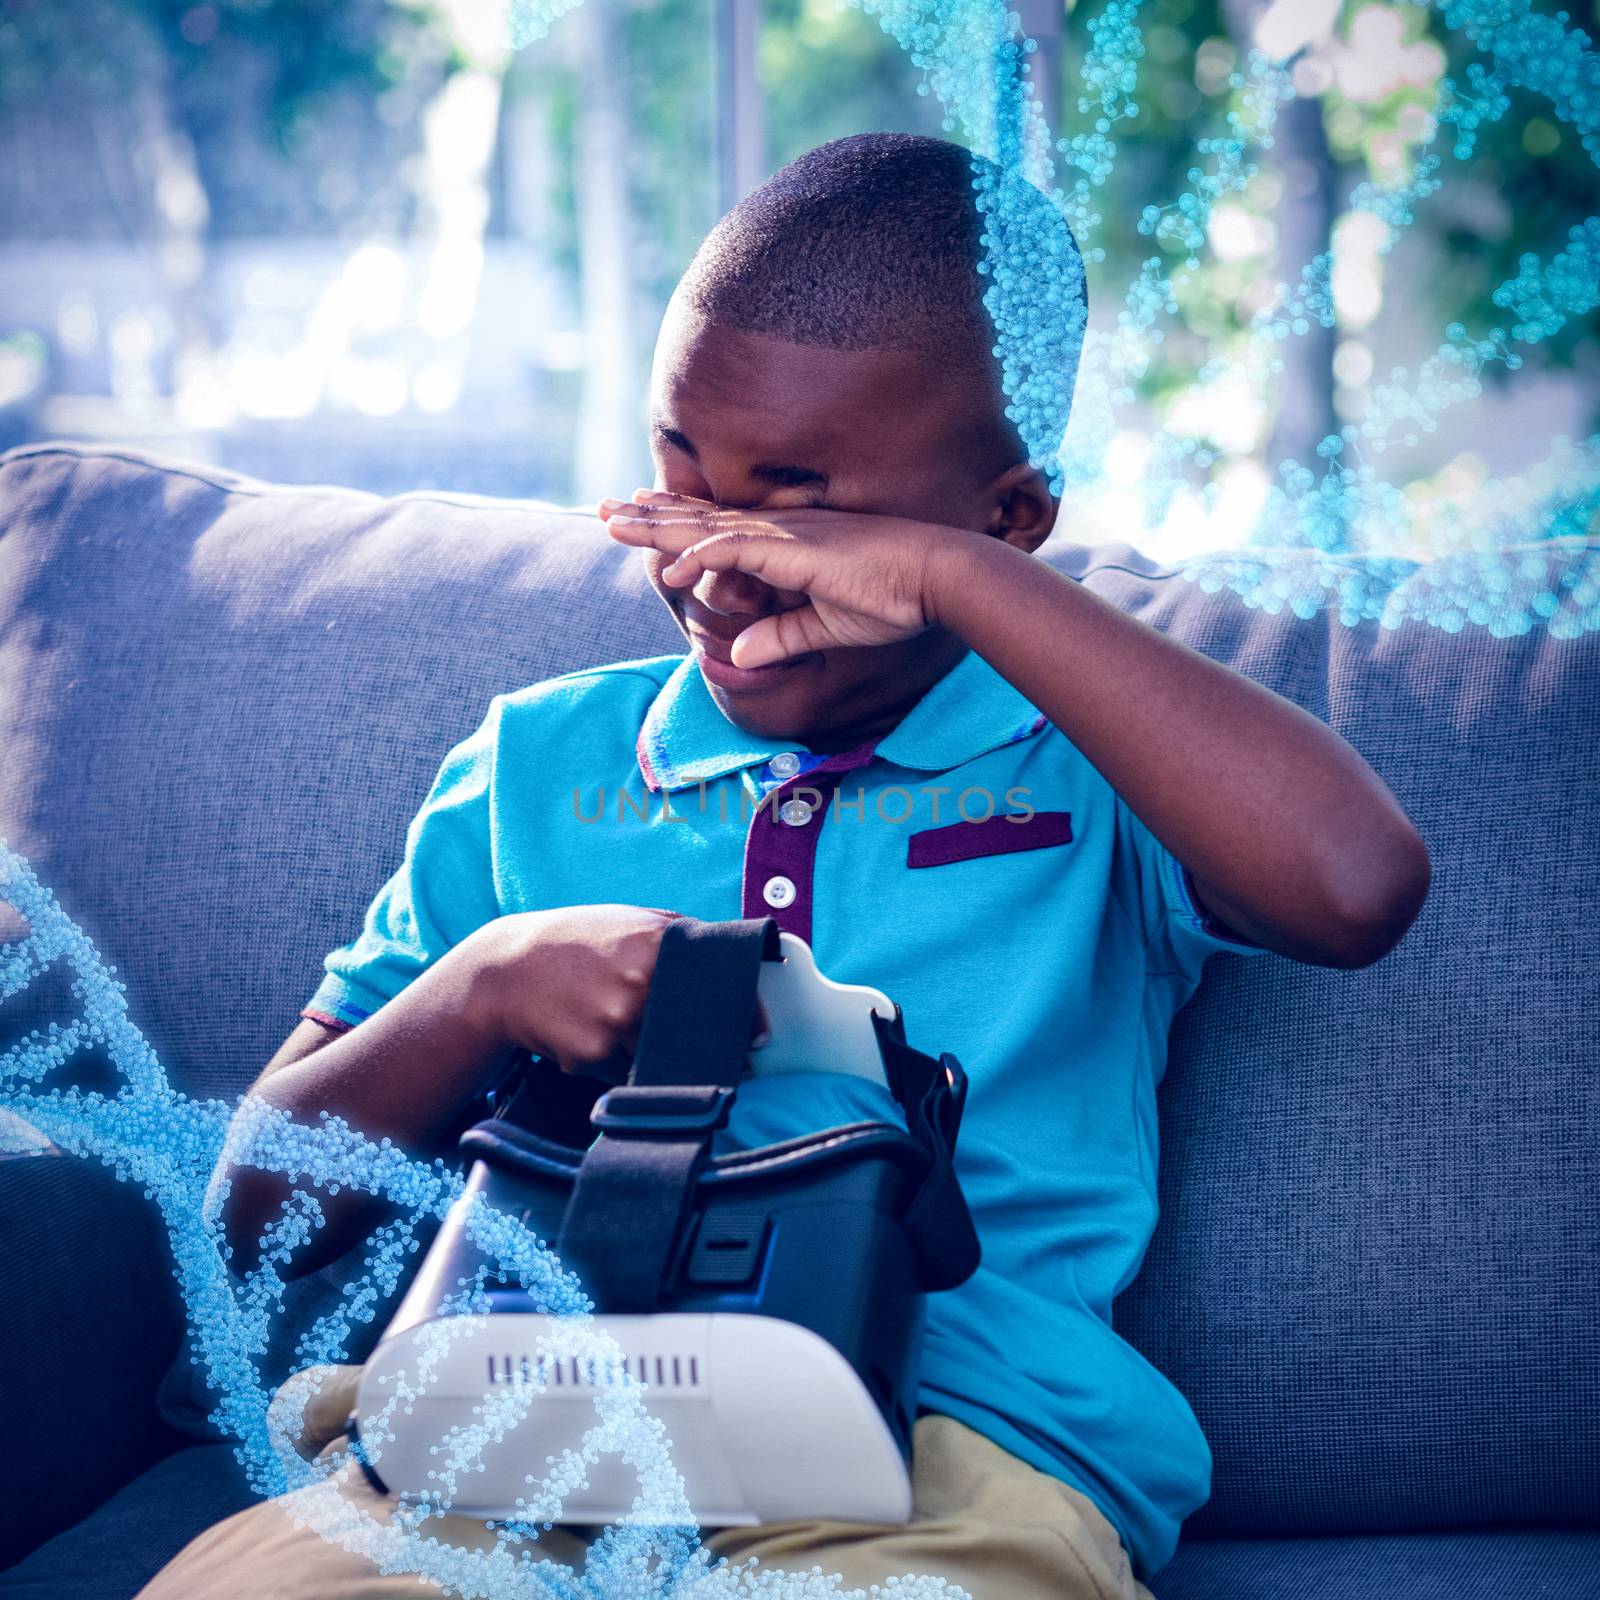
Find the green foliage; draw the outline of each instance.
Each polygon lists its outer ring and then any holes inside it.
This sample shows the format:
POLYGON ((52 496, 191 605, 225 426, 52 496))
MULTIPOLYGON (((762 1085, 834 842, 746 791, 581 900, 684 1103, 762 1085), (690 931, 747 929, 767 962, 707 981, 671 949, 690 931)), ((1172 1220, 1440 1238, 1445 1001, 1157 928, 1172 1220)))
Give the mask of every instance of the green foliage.
MULTIPOLYGON (((1464 170, 1448 156, 1449 134, 1438 142, 1446 157, 1447 188, 1438 195, 1440 216, 1429 223, 1441 243, 1444 266, 1436 286, 1438 301, 1452 317, 1476 329, 1505 324, 1505 313, 1493 305, 1490 295, 1499 284, 1516 276, 1521 255, 1532 251, 1547 260, 1566 246, 1569 230, 1595 211, 1600 188, 1600 172, 1571 129, 1553 117, 1548 102, 1524 90, 1512 90, 1508 115, 1480 130, 1474 155, 1464 170)), ((1547 366, 1567 368, 1586 360, 1592 371, 1600 356, 1593 320, 1576 319, 1540 344, 1540 360, 1547 366)), ((1447 45, 1448 72, 1459 82, 1465 81, 1465 66, 1476 54, 1462 40, 1437 30, 1434 36, 1447 45)), ((1494 369, 1490 378, 1501 383, 1512 381, 1505 369, 1494 369)))
MULTIPOLYGON (((1154 246, 1134 229, 1143 205, 1173 199, 1187 187, 1186 173, 1194 162, 1194 139, 1223 131, 1230 104, 1225 79, 1237 55, 1213 0, 1147 0, 1142 9, 1146 48, 1136 96, 1138 115, 1117 128, 1117 163, 1096 204, 1104 219, 1094 243, 1106 250, 1106 261, 1088 272, 1091 303, 1109 296, 1119 299, 1154 246)), ((1099 7, 1093 0, 1084 0, 1069 9, 1058 80, 1059 128, 1053 130, 1058 139, 1082 129, 1085 119, 1076 106, 1082 88, 1079 73, 1086 34, 1083 24, 1099 7)))
POLYGON ((833 0, 766 0, 759 59, 764 89, 765 147, 768 171, 773 171, 815 146, 857 132, 882 130, 958 138, 939 129, 942 110, 936 97, 915 94, 919 74, 895 40, 858 7, 837 7, 833 0))

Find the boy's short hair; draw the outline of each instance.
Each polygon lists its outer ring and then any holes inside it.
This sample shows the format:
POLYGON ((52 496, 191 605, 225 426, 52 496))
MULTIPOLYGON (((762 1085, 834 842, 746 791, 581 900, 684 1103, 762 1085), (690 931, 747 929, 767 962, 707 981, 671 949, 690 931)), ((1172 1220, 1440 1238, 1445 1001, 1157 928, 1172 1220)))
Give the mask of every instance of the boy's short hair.
MULTIPOLYGON (((878 131, 856 134, 820 145, 787 164, 732 208, 704 238, 674 296, 715 323, 796 343, 848 350, 909 350, 936 356, 973 401, 974 421, 993 424, 991 443, 1013 460, 1026 460, 1029 452, 1014 423, 1007 417, 994 322, 982 298, 991 279, 978 274, 986 216, 978 208, 975 181, 980 167, 999 185, 999 165, 955 142, 918 134, 878 131)), ((1024 228, 1056 231, 1061 254, 1078 263, 1078 296, 1064 355, 1075 372, 1086 301, 1078 246, 1060 209, 1035 186, 1013 178, 1004 187, 1010 205, 1020 204, 1024 228)))

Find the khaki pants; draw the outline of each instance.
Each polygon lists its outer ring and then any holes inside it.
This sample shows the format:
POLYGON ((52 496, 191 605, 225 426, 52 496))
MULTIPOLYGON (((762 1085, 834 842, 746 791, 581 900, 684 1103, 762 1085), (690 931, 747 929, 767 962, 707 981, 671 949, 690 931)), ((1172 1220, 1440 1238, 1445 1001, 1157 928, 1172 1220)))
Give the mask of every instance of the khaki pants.
MULTIPOLYGON (((1155 1600, 1134 1577, 1116 1531, 1089 1498, 1008 1453, 991 1440, 953 1418, 930 1412, 913 1424, 913 1519, 903 1527, 841 1521, 799 1521, 701 1531, 700 1543, 713 1555, 737 1564, 759 1556, 757 1571, 803 1574, 814 1566, 841 1579, 841 1589, 865 1592, 898 1575, 927 1575, 966 1590, 974 1600, 1155 1600)), ((248 1508, 201 1533, 158 1574, 136 1600, 392 1600, 424 1589, 415 1574, 382 1573, 368 1556, 344 1549, 288 1515, 307 1494, 321 1494, 319 1516, 331 1504, 358 1507, 387 1526, 390 1502, 354 1472, 332 1502, 325 1490, 303 1490, 248 1508)), ((307 1406, 303 1455, 341 1445, 359 1367, 322 1368, 322 1387, 307 1406)), ((600 1530, 558 1526, 541 1534, 532 1552, 583 1573, 588 1543, 600 1530)), ((481 1521, 452 1517, 427 1521, 425 1532, 468 1549, 487 1549, 492 1541, 481 1521)))

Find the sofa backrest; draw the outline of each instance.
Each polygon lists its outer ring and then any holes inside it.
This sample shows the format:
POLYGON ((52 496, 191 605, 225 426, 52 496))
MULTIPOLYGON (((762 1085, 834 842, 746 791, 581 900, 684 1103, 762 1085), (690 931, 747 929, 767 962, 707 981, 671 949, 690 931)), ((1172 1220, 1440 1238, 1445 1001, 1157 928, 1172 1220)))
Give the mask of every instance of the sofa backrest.
MULTIPOLYGON (((1162 1218, 1138 1281, 1116 1302, 1117 1327, 1180 1386, 1213 1443, 1215 1489, 1193 1532, 1349 1531, 1595 1518, 1600 1502, 1600 1357, 1600 993, 1592 951, 1600 899, 1600 550, 1568 543, 1506 554, 1522 585, 1543 560, 1559 607, 1556 626, 1464 618, 1447 564, 1373 569, 1309 552, 1210 564, 1202 583, 1120 547, 1047 546, 1052 563, 1152 625, 1255 678, 1329 722, 1375 766, 1428 839, 1436 871, 1428 906, 1398 950, 1359 973, 1219 955, 1177 1024, 1162 1094, 1162 1218), (1361 619, 1361 587, 1436 622, 1361 619), (1303 598, 1328 590, 1349 619, 1303 598)), ((21 852, 126 983, 132 1015, 186 1093, 234 1097, 282 1042, 321 975, 321 957, 357 930, 449 745, 476 726, 491 695, 589 664, 678 650, 682 641, 631 552, 608 540, 590 510, 426 494, 383 500, 345 490, 270 487, 215 469, 111 450, 45 444, 0 459, 0 836, 21 852)), ((72 1014, 63 986, 38 985, 4 1010, 10 1032, 72 1014)))

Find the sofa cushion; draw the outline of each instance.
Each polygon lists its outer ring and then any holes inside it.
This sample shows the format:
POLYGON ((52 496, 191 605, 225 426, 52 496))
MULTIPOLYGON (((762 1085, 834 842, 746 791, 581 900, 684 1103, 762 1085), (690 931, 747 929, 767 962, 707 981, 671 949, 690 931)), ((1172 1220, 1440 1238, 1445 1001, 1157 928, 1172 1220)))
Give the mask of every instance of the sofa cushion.
POLYGON ((1177 1020, 1160 1101, 1162 1218, 1139 1277, 1113 1309, 1117 1327, 1171 1376, 1195 1409, 1214 1451, 1213 1498, 1186 1526, 1192 1533, 1345 1532, 1479 1525, 1510 1518, 1600 1520, 1600 1433, 1578 1419, 1600 1415, 1600 1357, 1587 1330, 1600 1324, 1600 1020, 1591 956, 1600 894, 1600 548, 1580 542, 1390 570, 1304 552, 1271 560, 1276 586, 1249 582, 1208 595, 1198 579, 1230 568, 1224 557, 1197 563, 1193 581, 1130 553, 1085 574, 1100 594, 1207 655, 1226 661, 1329 722, 1388 782, 1428 843, 1435 869, 1427 906, 1400 947, 1359 973, 1221 958, 1177 1020), (1271 605, 1282 590, 1308 589, 1319 571, 1333 595, 1362 578, 1386 590, 1393 610, 1423 610, 1464 573, 1578 596, 1589 625, 1566 639, 1541 626, 1498 638, 1485 626, 1345 624, 1325 608, 1306 619, 1271 605))
MULTIPOLYGON (((1118 547, 1050 544, 1048 559, 1121 607, 1325 718, 1377 768, 1424 832, 1436 866, 1430 903, 1400 949, 1359 973, 1218 955, 1176 1027, 1163 1096, 1162 1218, 1140 1277, 1116 1305, 1117 1324, 1187 1395, 1215 1448, 1214 1499, 1190 1526, 1201 1532, 1340 1532, 1594 1518, 1600 1501, 1600 1377, 1595 1219, 1600 1209, 1600 1008, 1592 1004, 1600 826, 1600 633, 1539 625, 1509 636, 1450 614, 1446 567, 1251 551, 1252 567, 1173 570, 1118 547), (1303 601, 1320 588, 1359 616, 1356 585, 1439 623, 1351 620, 1303 601)), ((291 1029, 330 949, 346 941, 389 872, 445 749, 475 726, 492 694, 585 665, 680 648, 680 638, 632 552, 612 543, 588 510, 423 494, 386 501, 344 490, 271 488, 216 469, 71 446, 35 446, 0 459, 0 827, 120 970, 135 1018, 189 1093, 236 1095, 291 1029)), ((1559 564, 1564 623, 1594 569, 1594 548, 1573 541, 1493 557, 1503 571, 1559 564)))
POLYGON ((148 462, 130 453, 32 446, 0 459, 0 732, 9 757, 0 769, 0 830, 119 970, 145 1033, 179 1086, 192 1095, 237 1095, 282 1042, 321 975, 321 955, 349 937, 376 888, 398 862, 406 822, 424 797, 445 748, 478 725, 491 695, 593 662, 672 650, 681 637, 643 579, 634 553, 603 537, 590 513, 425 494, 392 502, 342 489, 274 489, 207 468, 148 462))
POLYGON ((1258 1540, 1184 1539, 1174 1559, 1151 1586, 1157 1600, 1533 1600, 1588 1600, 1600 1591, 1600 1533, 1560 1530, 1501 1530, 1458 1533, 1258 1540))
POLYGON ((140 1475, 74 1528, 48 1541, 21 1562, 0 1574, 0 1595, 9 1600, 130 1600, 192 1537, 257 1500, 229 1444, 199 1444, 180 1449, 140 1475))
POLYGON ((8 1442, 0 1458, 0 1569, 75 1522, 182 1441, 162 1427, 156 1409, 156 1390, 178 1347, 182 1325, 181 1298, 168 1273, 167 1243, 159 1214, 136 1189, 99 1164, 59 1153, 0 1157, 0 1437, 8 1442))

